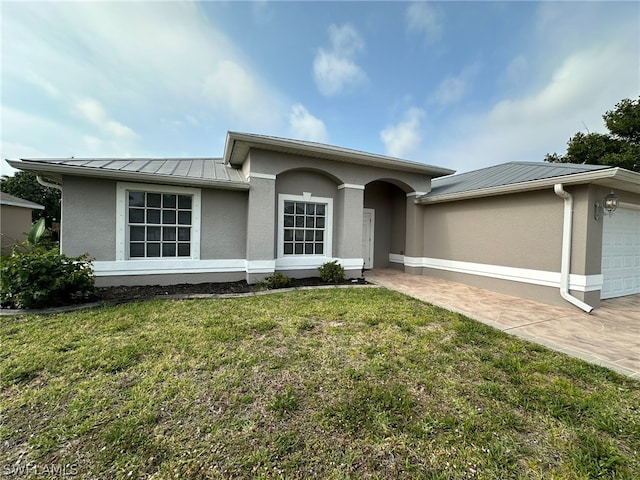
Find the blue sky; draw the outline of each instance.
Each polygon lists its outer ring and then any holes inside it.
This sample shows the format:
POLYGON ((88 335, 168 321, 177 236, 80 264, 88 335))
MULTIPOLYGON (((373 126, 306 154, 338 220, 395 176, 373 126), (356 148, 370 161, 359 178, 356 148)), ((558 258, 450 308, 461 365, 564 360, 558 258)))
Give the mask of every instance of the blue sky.
MULTIPOLYGON (((567 139, 577 131, 605 131, 601 116, 623 98, 636 98, 640 93, 640 3, 634 2, 249 2, 0 2, 2 35, 1 91, 1 158, 74 157, 221 157, 227 129, 317 141, 466 171, 508 161, 542 161, 546 152, 564 152, 567 139)), ((2 160, 2 175, 12 172, 2 160)))

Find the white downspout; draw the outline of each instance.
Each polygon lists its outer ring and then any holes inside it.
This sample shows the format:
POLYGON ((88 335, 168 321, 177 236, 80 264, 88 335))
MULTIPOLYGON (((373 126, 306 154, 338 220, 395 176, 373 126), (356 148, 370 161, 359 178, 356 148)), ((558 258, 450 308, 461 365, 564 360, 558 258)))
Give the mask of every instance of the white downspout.
POLYGON ((573 296, 569 292, 570 269, 571 261, 572 222, 573 216, 573 199, 572 195, 565 191, 562 184, 554 184, 554 193, 564 199, 564 212, 563 231, 562 248, 561 271, 560 291, 561 297, 588 313, 594 308, 573 296))
MULTIPOLYGON (((36 175, 37 182, 43 186, 57 189, 61 192, 63 191, 61 185, 53 183, 47 181, 40 175, 36 175)), ((62 214, 63 210, 62 205, 62 196, 61 198, 60 219, 59 246, 59 253, 62 253, 62 233, 63 225, 62 214)))

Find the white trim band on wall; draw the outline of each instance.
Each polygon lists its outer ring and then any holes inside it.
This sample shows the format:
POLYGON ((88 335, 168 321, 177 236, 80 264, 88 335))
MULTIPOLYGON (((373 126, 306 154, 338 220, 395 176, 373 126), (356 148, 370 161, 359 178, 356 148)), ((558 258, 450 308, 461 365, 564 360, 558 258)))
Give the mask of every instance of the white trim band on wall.
POLYGON ((283 270, 302 270, 315 269, 325 263, 336 260, 348 271, 353 270, 361 270, 363 266, 363 258, 336 258, 320 256, 302 256, 271 260, 220 259, 212 260, 204 260, 158 259, 111 261, 93 261, 94 273, 96 277, 140 275, 211 273, 244 272, 252 274, 273 273, 278 269, 283 270))
POLYGON ((396 254, 390 253, 389 256, 389 262, 394 263, 404 264, 405 260, 405 256, 400 254, 396 254))
MULTIPOLYGON (((404 266, 419 268, 428 268, 500 279, 518 282, 560 288, 560 272, 554 272, 477 263, 421 257, 412 257, 404 256, 404 266)), ((570 289, 583 292, 596 291, 601 290, 603 283, 603 274, 585 275, 570 274, 570 289)))
POLYGON ((197 260, 175 260, 165 258, 157 260, 152 259, 140 260, 106 261, 93 261, 95 277, 126 275, 178 274, 203 273, 246 272, 246 261, 241 259, 197 260))
POLYGON ((338 185, 337 189, 340 190, 346 188, 354 189, 359 190, 365 190, 365 185, 353 184, 343 183, 345 184, 338 185))
POLYGON ((406 197, 419 197, 425 195, 430 192, 423 192, 418 191, 414 192, 410 192, 406 194, 406 197))
POLYGON ((249 179, 254 178, 266 179, 271 180, 276 180, 277 176, 273 174, 269 174, 256 172, 250 172, 248 176, 249 179))
POLYGON ((322 256, 292 256, 290 257, 283 257, 276 260, 275 265, 276 269, 281 270, 299 270, 316 269, 325 263, 337 260, 339 264, 343 266, 346 271, 351 270, 362 270, 363 266, 363 258, 337 258, 322 256))

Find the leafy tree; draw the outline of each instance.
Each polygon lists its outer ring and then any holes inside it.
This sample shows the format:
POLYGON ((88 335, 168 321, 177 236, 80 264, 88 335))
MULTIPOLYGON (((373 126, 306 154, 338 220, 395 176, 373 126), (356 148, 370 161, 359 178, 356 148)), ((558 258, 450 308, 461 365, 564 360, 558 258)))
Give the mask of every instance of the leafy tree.
POLYGON ((579 132, 569 139, 566 155, 560 155, 556 153, 546 155, 544 160, 549 162, 606 165, 624 168, 633 171, 640 172, 640 98, 637 100, 625 99, 616 104, 614 109, 605 113, 603 117, 608 130, 609 134, 591 133, 586 134, 579 132))
POLYGON ((55 188, 45 187, 38 183, 35 175, 28 172, 17 172, 13 177, 3 176, 0 182, 0 190, 11 195, 43 205, 45 210, 32 210, 32 220, 35 222, 41 218, 45 218, 46 225, 50 228, 54 219, 59 222, 61 209, 61 192, 55 188))

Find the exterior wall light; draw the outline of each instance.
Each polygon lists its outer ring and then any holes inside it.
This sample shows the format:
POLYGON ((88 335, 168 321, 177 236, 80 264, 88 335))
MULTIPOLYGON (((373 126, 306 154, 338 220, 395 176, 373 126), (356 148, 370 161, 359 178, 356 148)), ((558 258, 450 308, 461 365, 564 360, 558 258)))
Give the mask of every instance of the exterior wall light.
POLYGON ((612 191, 600 202, 596 202, 594 206, 594 219, 599 220, 605 213, 611 216, 619 206, 619 197, 612 191))

